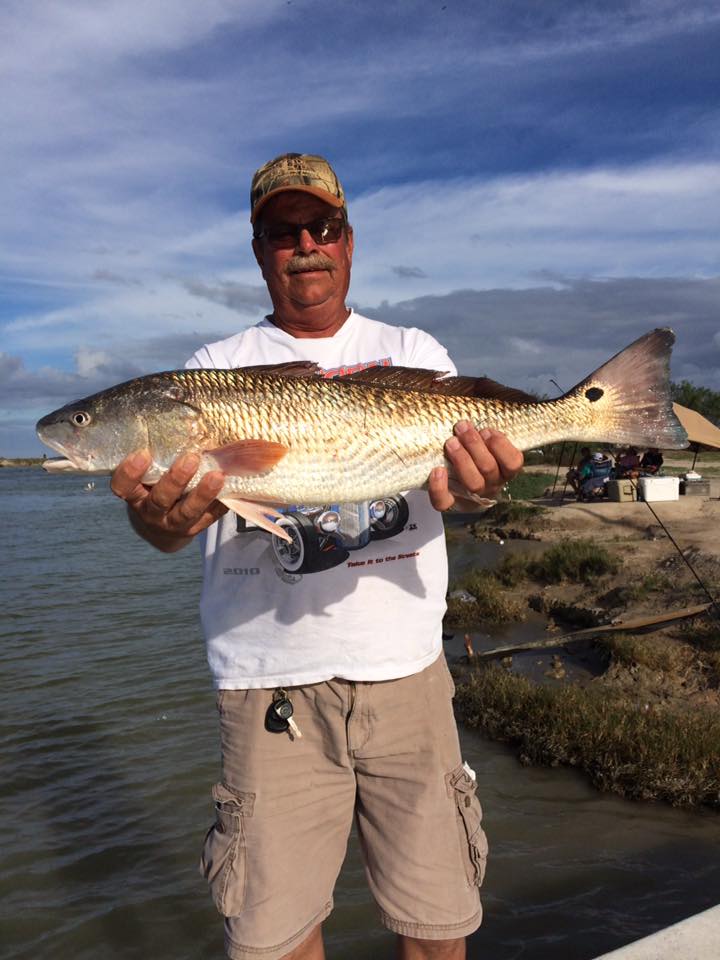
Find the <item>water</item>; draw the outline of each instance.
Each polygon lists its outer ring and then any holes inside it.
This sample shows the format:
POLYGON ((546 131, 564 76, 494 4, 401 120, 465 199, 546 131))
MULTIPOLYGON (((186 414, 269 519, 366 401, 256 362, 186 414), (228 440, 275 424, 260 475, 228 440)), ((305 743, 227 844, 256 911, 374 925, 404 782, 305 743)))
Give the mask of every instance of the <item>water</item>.
MULTIPOLYGON (((89 494, 81 478, 48 476, 37 470, 0 470, 0 522, 4 576, 0 582, 3 709, 0 724, 0 823, 0 959, 5 960, 145 960, 206 960, 223 957, 221 923, 196 868, 202 837, 212 817, 209 788, 220 772, 214 706, 196 612, 200 562, 193 547, 171 558, 155 552, 129 532, 122 505, 109 494, 104 480, 89 494)), ((686 812, 597 794, 571 771, 522 768, 508 750, 464 731, 464 754, 478 774, 492 850, 484 892, 486 923, 469 941, 469 960, 542 960, 551 955, 584 960, 720 901, 720 818, 711 812, 686 812)), ((364 881, 357 845, 354 839, 336 891, 336 910, 325 926, 329 958, 391 958, 393 938, 381 929, 364 881)))

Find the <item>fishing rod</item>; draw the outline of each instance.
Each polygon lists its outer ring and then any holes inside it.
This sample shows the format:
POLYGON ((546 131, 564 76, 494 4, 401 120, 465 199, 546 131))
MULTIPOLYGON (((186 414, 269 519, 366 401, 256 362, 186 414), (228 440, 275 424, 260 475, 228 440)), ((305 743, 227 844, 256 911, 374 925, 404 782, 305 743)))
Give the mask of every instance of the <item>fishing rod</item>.
MULTIPOLYGON (((561 447, 558 460, 556 472, 553 483, 551 495, 551 499, 555 500, 555 492, 560 470, 562 465, 562 461, 567 441, 563 441, 561 447)), ((557 389, 560 395, 563 396, 565 392, 560 386, 555 379, 549 377, 549 380, 557 389)), ((570 468, 573 466, 578 445, 576 441, 571 459, 570 468)), ((566 479, 560 496, 560 500, 564 499, 566 489, 568 484, 566 479)))
MULTIPOLYGON (((643 498, 643 501, 688 568, 710 602, 707 612, 711 618, 720 619, 720 611, 718 608, 718 601, 713 597, 705 583, 695 569, 670 532, 665 524, 647 500, 643 498)), ((635 478, 629 478, 632 485, 635 491, 636 500, 641 499, 638 495, 639 491, 639 485, 635 478)))

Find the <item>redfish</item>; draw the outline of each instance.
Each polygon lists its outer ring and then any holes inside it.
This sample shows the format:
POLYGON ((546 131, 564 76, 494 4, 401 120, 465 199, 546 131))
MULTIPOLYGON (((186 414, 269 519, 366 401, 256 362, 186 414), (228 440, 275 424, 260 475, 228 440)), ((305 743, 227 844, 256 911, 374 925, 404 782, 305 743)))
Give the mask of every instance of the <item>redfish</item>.
MULTIPOLYGON (((432 468, 449 465, 442 448, 459 420, 469 420, 477 427, 501 430, 518 449, 525 450, 564 440, 669 448, 687 447, 687 435, 672 411, 668 365, 675 334, 669 329, 657 329, 638 339, 558 399, 540 400, 485 378, 449 377, 435 371, 376 366, 342 378, 324 379, 317 365, 305 362, 250 368, 170 371, 139 377, 69 404, 41 419, 36 426, 41 440, 68 459, 48 462, 49 469, 110 473, 127 454, 146 447, 154 459, 143 481, 154 484, 180 454, 194 451, 202 456, 194 484, 209 470, 221 469, 227 477, 219 498, 239 514, 276 533, 281 533, 269 518, 279 516, 271 506, 371 501, 426 485, 432 468)), ((465 501, 474 497, 458 488, 450 471, 450 484, 465 501)))

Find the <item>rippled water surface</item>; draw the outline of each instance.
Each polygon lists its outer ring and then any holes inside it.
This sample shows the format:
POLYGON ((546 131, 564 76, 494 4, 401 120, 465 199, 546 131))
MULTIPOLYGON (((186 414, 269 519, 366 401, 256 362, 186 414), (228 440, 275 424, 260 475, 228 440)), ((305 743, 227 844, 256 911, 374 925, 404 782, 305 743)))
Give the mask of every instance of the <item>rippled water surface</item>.
MULTIPOLYGON (((1 469, 0 474, 0 524, 2 551, 0 658, 2 681, 0 812, 0 959, 5 960, 131 960, 206 960, 223 958, 221 924, 196 868, 202 838, 212 815, 208 786, 219 776, 214 704, 196 612, 200 564, 194 548, 172 557, 160 555, 131 535, 122 505, 109 494, 105 480, 88 494, 81 478, 48 476, 35 469, 1 469)), ((596 793, 571 771, 524 769, 507 750, 464 732, 464 750, 479 779, 492 853, 484 890, 486 921, 469 942, 470 960, 540 960, 549 956, 583 960, 720 901, 720 819, 715 814, 683 812, 660 806, 633 804, 596 793)), ((336 893, 336 910, 325 926, 329 958, 391 958, 392 938, 380 929, 364 881, 357 845, 353 842, 336 893)))

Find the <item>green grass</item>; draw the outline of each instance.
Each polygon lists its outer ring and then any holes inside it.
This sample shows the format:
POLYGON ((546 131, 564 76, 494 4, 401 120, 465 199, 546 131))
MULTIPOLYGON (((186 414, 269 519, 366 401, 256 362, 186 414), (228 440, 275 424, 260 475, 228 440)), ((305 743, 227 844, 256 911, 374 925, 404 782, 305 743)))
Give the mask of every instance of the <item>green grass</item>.
POLYGON ((587 540, 563 540, 546 551, 538 558, 528 561, 527 567, 529 575, 538 580, 555 583, 565 580, 588 583, 604 575, 617 573, 621 566, 621 560, 600 545, 587 540))
POLYGON ((597 787, 637 799, 665 800, 675 805, 706 804, 720 808, 720 717, 708 710, 651 709, 614 693, 598 684, 586 688, 537 686, 493 664, 473 672, 466 682, 458 683, 456 702, 460 716, 468 726, 480 728, 491 737, 515 744, 524 762, 574 766, 583 770, 597 787))
POLYGON ((505 586, 510 587, 515 586, 528 578, 528 565, 530 561, 528 557, 519 553, 506 554, 494 570, 493 573, 497 580, 505 586))
POLYGON ((662 633, 656 633, 649 635, 637 635, 622 633, 607 634, 596 641, 611 655, 614 661, 628 667, 638 665, 643 666, 653 671, 658 671, 678 676, 691 667, 696 658, 692 646, 678 641, 662 633))
POLYGON ((475 603, 449 598, 446 619, 448 626, 456 627, 465 627, 485 623, 503 623, 524 620, 524 608, 518 601, 506 595, 497 579, 489 571, 477 569, 464 576, 453 589, 463 589, 474 598, 475 603))
POLYGON ((542 496, 545 490, 548 486, 552 486, 555 475, 548 473, 521 473, 506 485, 507 493, 511 496, 512 500, 530 500, 542 496))
POLYGON ((705 667, 710 682, 716 686, 720 686, 720 623, 717 619, 706 617, 694 619, 683 628, 679 635, 683 641, 692 645, 698 652, 698 658, 705 667))
POLYGON ((548 513, 547 508, 517 500, 505 500, 497 503, 484 514, 483 521, 496 525, 519 524, 528 525, 541 518, 548 513))

